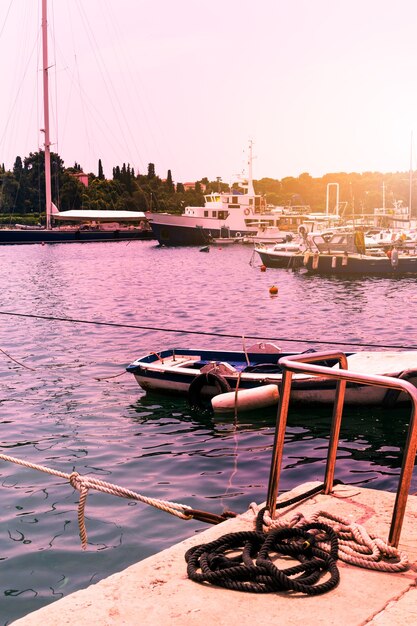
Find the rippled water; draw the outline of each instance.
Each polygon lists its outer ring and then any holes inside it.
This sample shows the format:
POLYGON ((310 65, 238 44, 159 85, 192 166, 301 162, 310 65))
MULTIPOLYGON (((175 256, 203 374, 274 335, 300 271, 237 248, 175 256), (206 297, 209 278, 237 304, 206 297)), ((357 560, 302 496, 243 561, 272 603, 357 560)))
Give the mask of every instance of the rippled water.
MULTIPOLYGON (((261 502, 266 496, 276 411, 272 410, 239 417, 237 421, 190 413, 186 400, 145 395, 128 373, 115 378, 130 361, 147 352, 168 347, 211 347, 241 349, 241 338, 208 336, 200 333, 273 338, 286 350, 327 347, 323 342, 336 342, 417 346, 413 312, 417 299, 416 278, 342 280, 277 269, 261 273, 257 261, 251 266, 252 250, 243 246, 199 252, 198 248, 171 249, 157 247, 154 242, 107 243, 40 246, 4 246, 0 248, 0 311, 136 325, 155 329, 132 329, 1 315, 0 392, 0 442, 1 452, 68 473, 73 470, 112 482, 148 496, 171 500, 220 514, 225 507, 240 513, 253 501, 261 502), (279 287, 279 297, 270 297, 269 288, 273 283, 279 287)), ((77 495, 65 480, 0 461, 0 570, 1 574, 0 623, 4 624, 121 569, 204 528, 200 522, 185 522, 147 506, 92 492, 87 501, 88 550, 80 549, 77 520, 77 495)), ((343 481, 395 491, 409 416, 407 409, 391 412, 367 408, 346 411, 335 476, 343 481)), ((331 409, 290 411, 280 488, 284 490, 307 480, 323 479, 331 409)))

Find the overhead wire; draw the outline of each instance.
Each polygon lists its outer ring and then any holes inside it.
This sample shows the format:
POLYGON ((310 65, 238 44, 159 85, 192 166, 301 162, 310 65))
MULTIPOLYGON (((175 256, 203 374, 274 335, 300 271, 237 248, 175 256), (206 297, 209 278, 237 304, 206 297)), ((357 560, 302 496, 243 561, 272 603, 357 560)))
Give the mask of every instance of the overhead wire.
MULTIPOLYGON (((138 330, 155 331, 169 333, 174 333, 217 337, 224 338, 230 338, 242 340, 242 333, 238 334, 196 330, 191 330, 179 328, 172 328, 115 322, 69 318, 56 316, 14 312, 0 310, 0 315, 25 318, 40 319, 50 321, 90 325, 138 330)), ((272 337, 244 334, 245 339, 251 339, 257 341, 277 341, 293 343, 319 344, 337 346, 349 346, 390 349, 405 350, 417 350, 417 345, 389 344, 354 342, 348 340, 342 341, 319 339, 321 338, 312 339, 299 337, 295 339, 287 337, 272 337)))

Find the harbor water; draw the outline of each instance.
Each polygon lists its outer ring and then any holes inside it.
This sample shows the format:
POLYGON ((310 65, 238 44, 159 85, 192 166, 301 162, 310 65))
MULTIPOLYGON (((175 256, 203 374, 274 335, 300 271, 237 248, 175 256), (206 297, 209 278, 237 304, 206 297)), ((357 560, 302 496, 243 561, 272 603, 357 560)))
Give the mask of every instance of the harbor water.
MULTIPOLYGON (((417 347, 414 314, 417 299, 416 278, 336 278, 315 276, 283 269, 260 271, 258 260, 251 264, 252 248, 247 246, 211 247, 207 254, 196 248, 160 248, 153 242, 0 246, 0 449, 2 453, 68 473, 73 471, 123 486, 145 496, 170 500, 215 513, 245 511, 251 502, 261 503, 266 497, 276 414, 274 408, 232 418, 191 412, 186 399, 146 395, 123 369, 140 355, 170 347, 242 349, 261 339, 272 340, 285 350, 301 351, 309 348, 368 349, 370 345, 417 347), (272 284, 279 288, 277 296, 269 294, 272 284)), ((9 624, 19 617, 120 570, 205 528, 201 522, 180 520, 150 506, 90 491, 86 504, 87 550, 81 550, 77 519, 78 493, 63 479, 0 460, 0 573, 0 624, 9 624)), ((345 410, 335 475, 344 482, 389 491, 396 491, 410 412, 407 407, 384 410, 373 407, 350 408, 345 410)), ((290 408, 280 487, 281 492, 306 481, 323 479, 331 415, 331 407, 290 408)), ((413 476, 412 491, 417 492, 417 476, 413 476)))

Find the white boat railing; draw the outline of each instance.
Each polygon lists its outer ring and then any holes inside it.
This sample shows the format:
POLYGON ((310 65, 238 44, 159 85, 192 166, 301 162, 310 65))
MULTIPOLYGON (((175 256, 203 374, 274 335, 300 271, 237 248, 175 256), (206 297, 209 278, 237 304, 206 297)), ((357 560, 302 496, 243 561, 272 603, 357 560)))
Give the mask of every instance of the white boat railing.
POLYGON ((313 354, 282 357, 279 362, 283 372, 276 426, 268 489, 267 504, 271 517, 275 515, 279 484, 288 411, 293 373, 299 372, 337 380, 324 483, 324 493, 328 495, 332 491, 346 386, 347 382, 357 383, 395 389, 408 394, 411 402, 411 414, 400 475, 391 522, 388 540, 388 544, 398 547, 417 450, 417 425, 416 421, 417 397, 417 388, 411 383, 402 379, 379 375, 367 375, 348 371, 347 356, 342 352, 317 352, 313 354), (328 359, 338 359, 340 369, 313 364, 328 359))

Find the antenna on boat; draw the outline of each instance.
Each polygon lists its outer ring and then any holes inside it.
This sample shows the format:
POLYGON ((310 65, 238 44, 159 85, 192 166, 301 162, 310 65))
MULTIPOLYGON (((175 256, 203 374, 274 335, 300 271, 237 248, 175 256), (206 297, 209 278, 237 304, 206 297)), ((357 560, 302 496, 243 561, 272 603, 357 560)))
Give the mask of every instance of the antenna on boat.
POLYGON ((51 230, 51 178, 50 155, 49 111, 49 94, 48 71, 48 52, 47 29, 47 0, 42 0, 42 37, 43 59, 43 88, 44 110, 44 127, 43 131, 45 136, 44 142, 45 162, 45 175, 46 211, 46 229, 51 230))

